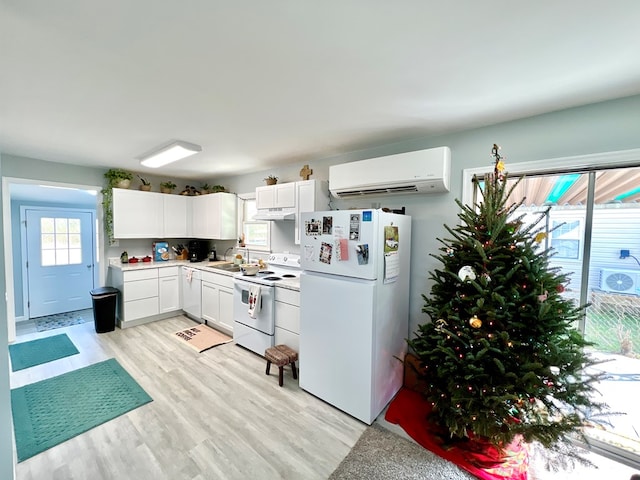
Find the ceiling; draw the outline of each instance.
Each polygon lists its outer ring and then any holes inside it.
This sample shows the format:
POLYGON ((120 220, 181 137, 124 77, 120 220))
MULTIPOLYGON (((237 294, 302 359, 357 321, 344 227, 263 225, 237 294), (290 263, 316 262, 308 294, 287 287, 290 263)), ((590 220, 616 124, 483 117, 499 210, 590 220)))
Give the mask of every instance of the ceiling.
POLYGON ((294 0, 191 0, 187 2, 149 0, 96 2, 29 0, 2 0, 0 6, 0 152, 58 162, 107 168, 114 167, 183 178, 210 179, 277 167, 402 140, 463 130, 551 111, 640 93, 639 33, 640 1, 587 2, 580 0, 517 2, 510 0, 459 1, 411 0, 396 2, 377 0, 324 1, 294 0), (203 152, 155 172, 140 166, 136 157, 175 138, 203 146, 203 152))

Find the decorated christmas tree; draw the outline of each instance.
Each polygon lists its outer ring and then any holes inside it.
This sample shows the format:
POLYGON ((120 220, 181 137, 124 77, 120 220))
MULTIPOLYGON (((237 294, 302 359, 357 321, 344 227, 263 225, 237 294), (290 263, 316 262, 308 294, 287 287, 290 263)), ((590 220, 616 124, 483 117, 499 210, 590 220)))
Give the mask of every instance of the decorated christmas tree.
POLYGON ((540 224, 549 211, 542 212, 537 222, 526 224, 516 210, 524 201, 509 204, 509 197, 515 185, 509 187, 499 147, 495 145, 492 151, 495 170, 484 178, 481 201, 472 206, 467 206, 458 201, 460 223, 454 227, 445 227, 451 238, 437 240, 442 244, 439 255, 432 255, 443 264, 429 275, 434 282, 430 296, 423 295, 425 302, 423 310, 432 320, 420 326, 415 339, 408 341, 423 368, 420 373, 425 389, 424 394, 432 406, 431 420, 453 439, 481 438, 498 447, 504 446, 519 438, 527 442, 536 441, 547 447, 555 446, 573 432, 581 436, 582 427, 606 406, 595 401, 595 383, 600 377, 589 373, 589 367, 596 363, 584 350, 589 344, 576 328, 585 308, 562 296, 568 276, 548 264, 553 251, 543 249, 542 241, 546 235, 540 224))

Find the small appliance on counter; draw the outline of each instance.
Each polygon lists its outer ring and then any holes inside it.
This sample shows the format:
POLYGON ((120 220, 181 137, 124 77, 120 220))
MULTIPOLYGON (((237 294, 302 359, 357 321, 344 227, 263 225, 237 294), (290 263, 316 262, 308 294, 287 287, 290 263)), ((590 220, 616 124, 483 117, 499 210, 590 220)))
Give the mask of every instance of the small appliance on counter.
POLYGON ((215 245, 214 245, 212 250, 209 253, 208 257, 209 261, 218 261, 216 249, 215 245))
POLYGON ((191 240, 188 245, 189 256, 190 262, 200 262, 208 258, 208 249, 209 251, 208 241, 202 240, 191 240))

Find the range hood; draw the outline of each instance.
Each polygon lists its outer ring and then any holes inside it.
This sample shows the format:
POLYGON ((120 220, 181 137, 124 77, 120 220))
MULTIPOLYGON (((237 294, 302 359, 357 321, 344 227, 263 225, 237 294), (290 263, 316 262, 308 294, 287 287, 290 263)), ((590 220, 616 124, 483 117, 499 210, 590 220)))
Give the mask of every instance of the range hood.
POLYGON ((253 216, 254 220, 263 221, 280 221, 295 220, 295 211, 288 209, 279 209, 258 209, 256 214, 253 216))

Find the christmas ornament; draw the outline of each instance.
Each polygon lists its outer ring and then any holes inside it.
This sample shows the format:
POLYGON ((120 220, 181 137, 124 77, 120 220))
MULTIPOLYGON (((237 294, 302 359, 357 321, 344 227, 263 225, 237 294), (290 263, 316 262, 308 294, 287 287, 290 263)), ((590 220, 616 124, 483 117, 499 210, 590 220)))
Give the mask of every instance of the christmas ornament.
POLYGON ((478 315, 474 315, 470 318, 469 322, 470 326, 475 329, 477 329, 481 327, 482 325, 482 321, 476 316, 478 315))
POLYGON ((439 332, 442 332, 445 327, 447 326, 447 322, 443 319, 439 319, 436 321, 436 325, 435 330, 439 332))
POLYGON ((472 281, 476 279, 476 275, 472 267, 467 265, 468 266, 464 266, 459 270, 458 274, 459 278, 463 281, 472 281))
POLYGON ((496 144, 494 144, 492 150, 492 155, 494 158, 494 177, 500 181, 504 181, 505 175, 504 171, 505 169, 505 165, 501 155, 500 156, 499 151, 500 147, 496 144))
POLYGON ((540 232, 535 235, 535 242, 540 243, 547 238, 548 234, 544 232, 540 232))
POLYGON ((518 231, 522 225, 522 222, 518 221, 516 222, 515 222, 507 224, 507 232, 511 234, 512 234, 518 231))
POLYGON ((483 272, 483 277, 487 282, 491 282, 491 278, 487 272, 485 272, 484 274, 483 272))
POLYGON ((446 252, 447 256, 452 257, 454 256, 454 252, 453 248, 450 247, 446 249, 446 252))
POLYGON ((564 285, 560 284, 558 284, 556 288, 557 292, 560 293, 561 293, 565 291, 565 289, 564 285))
POLYGON ((541 303, 547 300, 548 296, 548 292, 549 291, 545 290, 544 294, 538 295, 538 299, 541 303))

